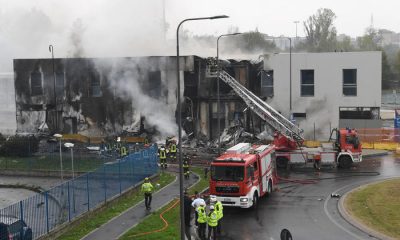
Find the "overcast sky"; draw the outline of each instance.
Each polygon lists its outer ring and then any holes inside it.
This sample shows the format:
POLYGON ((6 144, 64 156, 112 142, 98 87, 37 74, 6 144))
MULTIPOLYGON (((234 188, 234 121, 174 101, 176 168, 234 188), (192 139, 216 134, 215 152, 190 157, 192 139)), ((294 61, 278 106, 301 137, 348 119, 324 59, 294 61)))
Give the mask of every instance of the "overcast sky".
POLYGON ((274 1, 262 0, 166 0, 167 12, 167 19, 171 24, 171 26, 176 26, 179 19, 190 17, 205 16, 217 14, 225 14, 230 16, 230 18, 213 22, 191 23, 190 31, 202 33, 221 33, 230 25, 238 26, 241 31, 253 30, 257 27, 260 31, 276 36, 282 35, 291 36, 295 36, 295 26, 294 21, 301 21, 298 25, 298 36, 304 36, 303 21, 313 14, 320 8, 331 8, 337 16, 335 23, 339 34, 342 33, 353 36, 358 36, 363 34, 366 27, 370 25, 372 15, 375 28, 383 28, 395 31, 400 33, 400 0, 394 0, 296 0, 278 0, 274 1))
MULTIPOLYGON (((371 22, 372 15, 374 27, 388 29, 400 33, 400 0, 329 0, 280 0, 274 1, 258 0, 101 0, 0 0, 0 71, 12 71, 12 59, 23 58, 49 57, 48 44, 54 45, 56 57, 72 57, 79 43, 85 57, 107 57, 157 55, 175 55, 173 43, 166 45, 164 41, 163 21, 165 12, 165 19, 168 24, 167 39, 175 39, 175 33, 178 23, 185 18, 211 16, 225 14, 231 18, 208 21, 187 22, 183 25, 186 30, 198 35, 202 34, 217 35, 225 33, 232 27, 238 27, 241 32, 257 29, 264 33, 275 36, 296 36, 296 27, 294 21, 301 21, 298 25, 298 36, 304 36, 303 21, 316 12, 320 8, 331 8, 338 16, 334 23, 339 34, 343 33, 354 37, 362 35, 371 22), (71 41, 71 36, 78 37, 78 41, 71 41)), ((185 54, 193 54, 206 53, 204 47, 191 45, 181 51, 185 54)))

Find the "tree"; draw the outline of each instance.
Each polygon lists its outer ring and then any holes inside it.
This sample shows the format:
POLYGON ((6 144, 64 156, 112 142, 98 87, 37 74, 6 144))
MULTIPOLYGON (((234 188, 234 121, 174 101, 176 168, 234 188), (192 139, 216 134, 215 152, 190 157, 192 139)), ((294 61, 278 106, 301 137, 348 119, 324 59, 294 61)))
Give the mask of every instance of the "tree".
POLYGON ((390 88, 391 84, 390 83, 392 79, 393 74, 387 58, 386 52, 383 49, 382 52, 382 89, 386 89, 390 88))
POLYGON ((339 51, 349 52, 350 51, 354 51, 355 49, 355 48, 352 43, 351 40, 350 36, 344 36, 341 41, 337 41, 337 45, 336 49, 339 51))
POLYGON ((264 52, 270 52, 274 50, 276 50, 276 46, 274 42, 266 39, 268 36, 259 32, 257 28, 255 31, 252 31, 244 33, 240 35, 235 38, 231 38, 231 39, 236 46, 236 47, 241 49, 245 52, 253 53, 264 52))
POLYGON ((364 35, 362 37, 358 37, 357 40, 358 46, 361 51, 375 51, 379 49, 378 44, 379 40, 380 42, 380 36, 379 38, 378 33, 375 28, 368 27, 364 35))
POLYGON ((336 17, 335 13, 331 10, 326 8, 317 9, 317 13, 311 16, 304 22, 303 22, 305 30, 306 35, 306 39, 304 47, 309 51, 321 52, 324 51, 334 51, 336 48, 336 38, 337 32, 335 26, 332 24, 336 17))

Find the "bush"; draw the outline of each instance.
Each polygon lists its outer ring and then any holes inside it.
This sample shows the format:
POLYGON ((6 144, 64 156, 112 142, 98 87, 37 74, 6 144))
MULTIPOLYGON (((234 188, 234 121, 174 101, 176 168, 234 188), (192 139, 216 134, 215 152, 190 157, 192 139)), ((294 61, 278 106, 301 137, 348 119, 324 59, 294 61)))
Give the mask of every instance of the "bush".
POLYGON ((15 136, 9 137, 6 141, 1 144, 0 149, 0 154, 4 156, 14 156, 25 157, 30 156, 34 153, 38 151, 39 144, 39 140, 33 136, 19 136, 15 136))

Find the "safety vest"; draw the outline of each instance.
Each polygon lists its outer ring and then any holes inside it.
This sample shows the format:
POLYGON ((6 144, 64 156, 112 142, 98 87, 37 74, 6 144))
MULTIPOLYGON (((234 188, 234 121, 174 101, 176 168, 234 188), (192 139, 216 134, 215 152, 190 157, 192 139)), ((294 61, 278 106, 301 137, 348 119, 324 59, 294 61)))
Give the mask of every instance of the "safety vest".
POLYGON ((166 159, 166 151, 164 150, 160 150, 160 159, 166 159))
POLYGON ((189 168, 189 166, 186 162, 186 165, 184 162, 183 167, 184 168, 189 168))
POLYGON ((215 204, 215 212, 217 213, 218 219, 218 220, 222 218, 223 216, 223 206, 221 202, 219 201, 218 200, 215 204))
POLYGON ((201 206, 200 206, 197 208, 198 216, 197 222, 200 223, 205 223, 207 221, 207 217, 205 212, 205 208, 201 206))
POLYGON ((172 144, 170 148, 171 153, 176 153, 177 150, 176 145, 177 144, 172 144))
POLYGON ((144 144, 148 144, 149 143, 147 138, 144 139, 144 144))
POLYGON ((142 192, 147 193, 151 193, 153 189, 153 185, 151 183, 147 182, 148 183, 143 183, 142 185, 142 189, 141 187, 142 192))
POLYGON ((122 146, 124 147, 121 147, 120 151, 120 155, 122 156, 126 156, 127 155, 127 151, 126 147, 122 146))
POLYGON ((207 218, 208 225, 212 227, 216 227, 218 224, 218 217, 216 212, 214 211, 212 212, 210 212, 207 218))

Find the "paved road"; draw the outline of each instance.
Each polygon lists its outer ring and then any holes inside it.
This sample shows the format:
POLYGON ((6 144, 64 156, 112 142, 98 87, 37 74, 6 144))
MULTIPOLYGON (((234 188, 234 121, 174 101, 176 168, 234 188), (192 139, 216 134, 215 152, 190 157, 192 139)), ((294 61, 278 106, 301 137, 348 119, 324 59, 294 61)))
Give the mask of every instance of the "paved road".
MULTIPOLYGON (((150 213, 145 210, 145 205, 143 200, 141 202, 123 213, 89 234, 85 236, 82 240, 94 240, 105 239, 109 240, 116 239, 121 236, 133 226, 137 224, 150 213)), ((179 181, 177 180, 171 184, 162 189, 154 194, 151 205, 152 207, 152 212, 160 208, 169 202, 174 198, 179 197, 179 181)), ((195 183, 198 179, 198 177, 192 174, 190 180, 188 181, 185 180, 184 185, 185 188, 195 183)))
POLYGON ((306 184, 308 185, 281 183, 280 190, 276 192, 269 198, 265 198, 260 200, 258 208, 255 210, 231 208, 225 208, 223 226, 225 230, 221 239, 243 240, 260 239, 276 240, 280 239, 280 233, 281 229, 286 228, 290 230, 295 240, 323 239, 330 240, 334 240, 375 239, 354 227, 344 220, 339 214, 337 204, 339 199, 330 197, 331 193, 337 193, 341 195, 353 188, 369 182, 400 175, 400 158, 390 154, 389 155, 364 159, 363 163, 347 172, 338 170, 321 173, 318 177, 313 170, 301 169, 296 172, 287 173, 279 172, 282 177, 297 179, 312 178, 320 178, 321 180, 314 184, 306 184))

